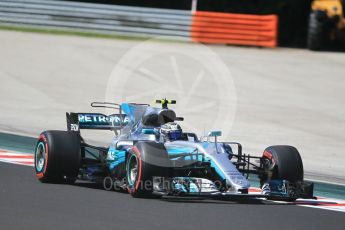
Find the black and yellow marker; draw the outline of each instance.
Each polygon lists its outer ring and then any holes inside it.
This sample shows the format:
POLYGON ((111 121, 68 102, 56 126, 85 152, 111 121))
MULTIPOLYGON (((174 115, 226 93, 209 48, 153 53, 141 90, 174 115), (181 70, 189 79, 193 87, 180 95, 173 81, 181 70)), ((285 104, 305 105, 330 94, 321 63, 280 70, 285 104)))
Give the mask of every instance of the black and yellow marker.
POLYGON ((176 100, 167 100, 166 98, 164 99, 157 99, 155 102, 162 105, 162 109, 168 109, 168 104, 176 104, 176 100))

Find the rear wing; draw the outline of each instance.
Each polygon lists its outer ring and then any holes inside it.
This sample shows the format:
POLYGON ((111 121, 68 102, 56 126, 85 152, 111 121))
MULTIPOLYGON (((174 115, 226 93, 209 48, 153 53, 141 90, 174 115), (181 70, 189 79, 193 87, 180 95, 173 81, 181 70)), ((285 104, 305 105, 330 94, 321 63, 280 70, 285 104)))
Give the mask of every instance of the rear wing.
POLYGON ((67 129, 69 131, 74 131, 79 132, 81 128, 82 129, 88 129, 109 130, 120 130, 129 123, 129 118, 124 114, 113 114, 108 116, 100 113, 66 113, 67 129))
MULTIPOLYGON (((92 107, 101 108, 105 108, 117 110, 117 114, 107 115, 99 113, 66 113, 67 129, 69 131, 74 131, 78 132, 82 129, 113 130, 117 135, 117 131, 122 129, 130 123, 135 125, 140 118, 141 120, 146 110, 150 106, 149 104, 127 103, 118 104, 114 103, 106 102, 92 102, 91 105, 92 107)), ((164 121, 169 118, 171 121, 178 120, 182 121, 184 119, 180 117, 176 117, 176 113, 168 109, 167 104, 176 104, 176 100, 161 99, 163 100, 156 100, 156 103, 162 104, 162 111, 161 111, 153 116, 156 120, 154 120, 150 114, 146 117, 151 121, 153 119, 154 121, 163 120, 164 121)))

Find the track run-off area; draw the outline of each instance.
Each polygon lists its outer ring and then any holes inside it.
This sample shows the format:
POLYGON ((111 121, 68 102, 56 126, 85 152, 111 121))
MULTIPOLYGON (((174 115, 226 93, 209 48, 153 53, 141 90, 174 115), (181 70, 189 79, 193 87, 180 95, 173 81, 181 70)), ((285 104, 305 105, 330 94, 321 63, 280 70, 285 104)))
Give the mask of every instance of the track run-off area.
MULTIPOLYGON (((312 52, 307 50, 282 48, 272 49, 213 45, 206 46, 187 43, 133 41, 129 40, 91 38, 83 37, 4 31, 0 31, 0 127, 1 131, 36 137, 44 130, 66 130, 65 112, 99 112, 108 114, 112 112, 89 107, 92 101, 151 103, 155 99, 165 97, 177 100, 177 104, 170 107, 186 120, 180 123, 184 130, 196 132, 199 137, 204 131, 217 130, 223 131, 223 140, 241 142, 245 153, 253 155, 262 155, 265 148, 271 145, 294 145, 299 151, 303 159, 306 178, 316 180, 345 184, 345 159, 344 155, 345 143, 345 108, 342 103, 345 96, 344 72, 345 53, 325 52, 312 52), (223 72, 211 72, 220 69, 226 72, 226 77, 218 78, 223 72)), ((83 136, 88 140, 106 145, 110 143, 112 136, 111 132, 92 131, 83 136)))

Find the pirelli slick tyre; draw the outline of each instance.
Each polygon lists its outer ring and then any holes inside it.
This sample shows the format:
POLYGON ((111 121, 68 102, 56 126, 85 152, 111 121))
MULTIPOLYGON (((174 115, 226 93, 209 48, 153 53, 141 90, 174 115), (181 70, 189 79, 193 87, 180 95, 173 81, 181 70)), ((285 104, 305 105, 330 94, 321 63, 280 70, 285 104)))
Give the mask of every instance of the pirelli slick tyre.
POLYGON ((162 143, 150 142, 137 142, 129 152, 126 158, 126 179, 128 192, 134 197, 139 198, 152 197, 153 187, 153 177, 156 176, 165 177, 169 177, 171 171, 170 162, 167 151, 162 143))
POLYGON ((291 146, 281 145, 271 146, 265 149, 262 159, 263 163, 266 173, 260 179, 261 187, 266 181, 275 179, 286 180, 293 182, 302 181, 304 176, 303 165, 301 157, 298 151, 295 147, 291 146))
POLYGON ((35 150, 35 172, 37 177, 41 182, 50 183, 74 183, 75 180, 78 174, 79 169, 81 160, 80 143, 80 136, 77 132, 63 131, 46 131, 41 133, 38 139, 35 150))

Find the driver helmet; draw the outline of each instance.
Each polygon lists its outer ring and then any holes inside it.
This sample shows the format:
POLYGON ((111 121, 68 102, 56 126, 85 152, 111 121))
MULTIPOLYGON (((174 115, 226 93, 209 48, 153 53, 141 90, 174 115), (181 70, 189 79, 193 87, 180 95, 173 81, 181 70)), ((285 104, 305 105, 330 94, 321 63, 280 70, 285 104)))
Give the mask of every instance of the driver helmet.
POLYGON ((160 131, 165 141, 172 141, 180 139, 182 135, 182 130, 179 124, 178 124, 174 122, 169 122, 163 125, 162 124, 160 131))

